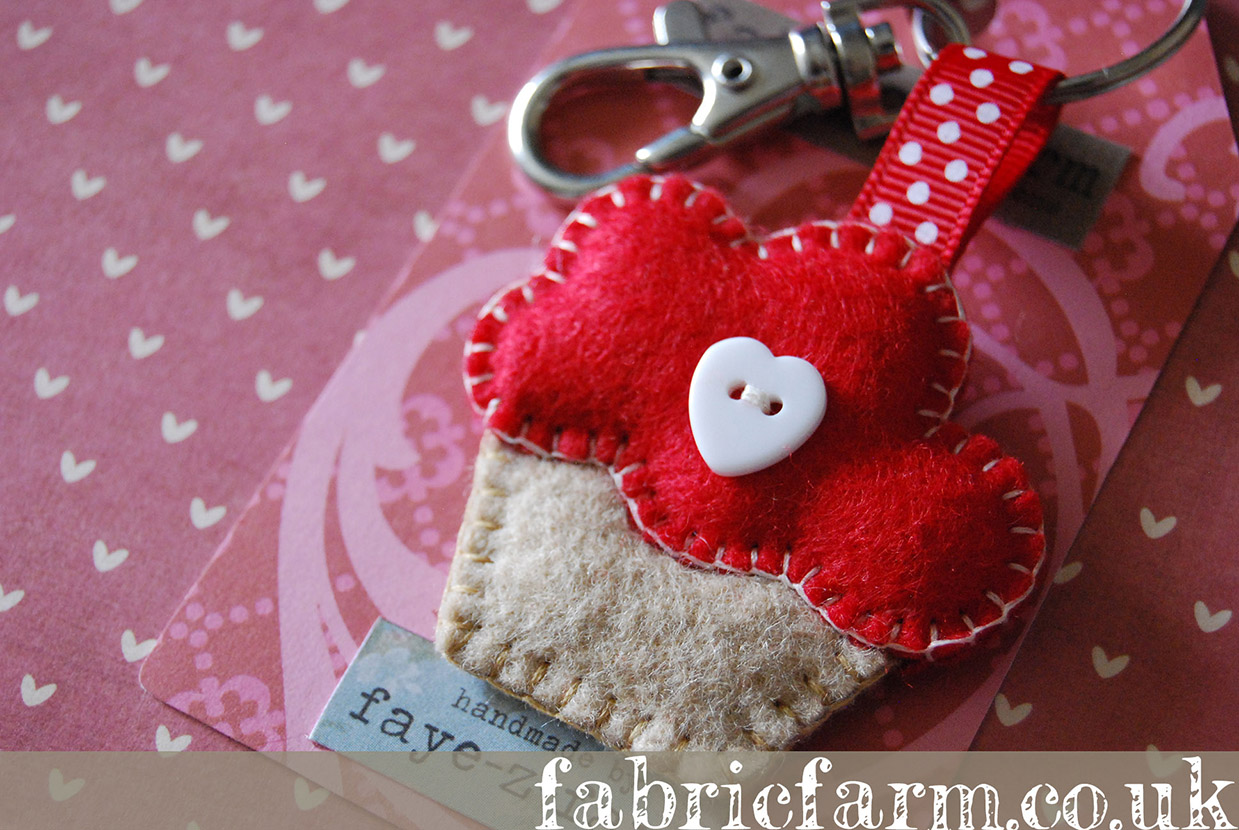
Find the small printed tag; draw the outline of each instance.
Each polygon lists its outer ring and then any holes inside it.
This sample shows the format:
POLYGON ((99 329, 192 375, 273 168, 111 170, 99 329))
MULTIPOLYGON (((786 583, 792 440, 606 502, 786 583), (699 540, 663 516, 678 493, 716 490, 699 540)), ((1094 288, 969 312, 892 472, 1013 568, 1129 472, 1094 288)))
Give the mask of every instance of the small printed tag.
MULTIPOLYGON (((1130 148, 1060 123, 1056 126, 1045 148, 996 209, 993 216, 1005 224, 1031 231, 1054 242, 1078 249, 1097 220, 1104 204, 1125 168, 1131 153, 1130 148)), ((864 141, 857 137, 846 111, 815 112, 791 122, 790 131, 808 142, 825 147, 871 167, 883 146, 881 141, 864 141)), ((905 67, 883 78, 884 103, 891 110, 898 109, 921 72, 911 67, 905 67)))
POLYGON ((1130 149, 1102 138, 1060 124, 1051 136, 1047 145, 998 208, 994 216, 1002 221, 1078 249, 1099 217, 1103 204, 1125 168, 1130 156, 1130 149))
POLYGON ((335 689, 309 738, 332 750, 347 752, 391 751, 414 752, 437 751, 602 751, 607 749, 592 738, 498 690, 458 668, 435 653, 432 643, 383 619, 378 619, 335 689))

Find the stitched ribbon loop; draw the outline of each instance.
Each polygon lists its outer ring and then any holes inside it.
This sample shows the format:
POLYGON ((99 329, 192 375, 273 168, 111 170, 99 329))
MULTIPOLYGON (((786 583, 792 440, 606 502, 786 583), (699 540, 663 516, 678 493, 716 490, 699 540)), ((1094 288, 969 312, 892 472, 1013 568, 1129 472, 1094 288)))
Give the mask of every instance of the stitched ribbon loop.
POLYGON ((850 215, 851 219, 897 229, 939 253, 947 264, 953 263, 973 233, 1020 178, 1044 146, 1057 120, 1059 107, 1042 103, 1046 92, 1062 78, 1061 73, 1018 60, 993 55, 980 48, 951 45, 945 47, 911 92, 850 215))

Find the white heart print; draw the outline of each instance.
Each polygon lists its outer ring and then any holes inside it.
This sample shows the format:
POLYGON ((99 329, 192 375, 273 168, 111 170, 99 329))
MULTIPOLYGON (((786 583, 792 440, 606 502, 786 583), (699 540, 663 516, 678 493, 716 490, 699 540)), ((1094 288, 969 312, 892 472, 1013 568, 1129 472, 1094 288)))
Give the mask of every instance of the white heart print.
POLYGON ((736 477, 756 472, 776 464, 800 447, 817 429, 826 411, 826 389, 821 375, 813 365, 802 358, 786 355, 777 357, 760 341, 747 337, 733 337, 716 342, 707 349, 699 361, 690 384, 688 405, 690 425, 700 455, 713 472, 721 476, 736 477))

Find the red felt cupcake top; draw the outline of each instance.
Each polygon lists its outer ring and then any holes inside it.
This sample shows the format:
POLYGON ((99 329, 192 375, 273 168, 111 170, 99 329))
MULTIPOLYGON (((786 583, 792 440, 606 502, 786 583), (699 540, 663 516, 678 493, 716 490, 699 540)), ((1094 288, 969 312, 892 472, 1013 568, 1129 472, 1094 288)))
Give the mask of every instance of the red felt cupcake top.
POLYGON ((966 370, 970 338, 939 251, 919 249, 898 231, 851 223, 813 223, 755 240, 718 194, 681 178, 636 177, 589 198, 567 220, 554 240, 541 272, 495 297, 483 310, 466 351, 466 379, 474 403, 500 438, 543 456, 602 465, 611 471, 636 527, 648 541, 690 564, 784 580, 838 629, 865 643, 923 656, 967 643, 1003 619, 1031 591, 1044 554, 1041 507, 1021 465, 985 437, 971 436, 946 420, 966 370), (808 360, 824 379, 829 402, 819 427, 790 456, 758 472, 730 478, 711 472, 695 445, 687 405, 690 380, 707 347, 728 337, 754 337, 774 353, 808 360))

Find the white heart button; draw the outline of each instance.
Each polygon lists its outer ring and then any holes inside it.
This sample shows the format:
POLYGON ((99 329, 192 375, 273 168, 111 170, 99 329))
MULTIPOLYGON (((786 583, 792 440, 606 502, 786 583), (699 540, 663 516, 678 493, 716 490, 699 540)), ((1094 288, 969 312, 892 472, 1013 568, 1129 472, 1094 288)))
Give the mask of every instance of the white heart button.
POLYGON ((712 471, 721 476, 738 477, 770 467, 798 449, 818 427, 826 411, 826 388, 820 373, 810 362, 795 356, 775 356, 762 342, 748 337, 733 337, 716 342, 704 352, 694 372, 689 388, 689 422, 699 452, 712 471))

